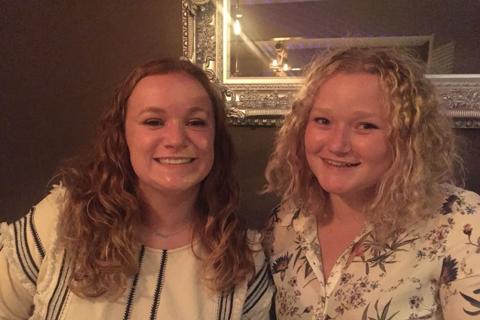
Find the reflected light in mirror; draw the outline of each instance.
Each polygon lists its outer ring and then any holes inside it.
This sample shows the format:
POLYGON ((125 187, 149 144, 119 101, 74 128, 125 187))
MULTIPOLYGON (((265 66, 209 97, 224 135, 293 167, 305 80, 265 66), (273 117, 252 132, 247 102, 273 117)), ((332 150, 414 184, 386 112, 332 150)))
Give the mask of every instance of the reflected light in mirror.
MULTIPOLYGON (((308 63, 314 55, 330 48, 347 45, 374 46, 398 46, 411 48, 427 65, 429 74, 451 74, 480 73, 480 63, 476 57, 480 56, 480 22, 480 1, 466 1, 459 5, 458 0, 437 0, 434 5, 430 0, 405 0, 394 2, 387 2, 375 0, 320 0, 230 0, 225 0, 225 7, 232 10, 231 14, 242 12, 242 29, 244 44, 239 38, 233 49, 232 39, 225 44, 232 47, 238 60, 238 77, 264 77, 279 76, 271 70, 272 60, 276 58, 279 66, 283 65, 276 56, 276 46, 281 38, 288 55, 289 71, 302 67, 308 63), (258 52, 266 59, 258 59, 258 52)), ((290 72, 288 75, 299 76, 290 72)), ((230 59, 230 55, 223 58, 230 59)))
POLYGON ((235 35, 240 35, 241 33, 241 25, 239 19, 238 20, 237 18, 233 24, 233 31, 235 35))

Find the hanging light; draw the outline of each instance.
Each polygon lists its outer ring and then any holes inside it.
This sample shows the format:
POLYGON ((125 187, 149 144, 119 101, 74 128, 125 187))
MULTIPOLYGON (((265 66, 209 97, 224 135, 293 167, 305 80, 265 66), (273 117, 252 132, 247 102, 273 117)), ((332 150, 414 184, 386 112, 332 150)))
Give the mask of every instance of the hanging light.
POLYGON ((235 4, 234 10, 235 16, 235 20, 233 24, 233 31, 236 36, 240 35, 242 31, 240 20, 242 17, 243 16, 240 10, 240 5, 239 0, 237 0, 235 4))
POLYGON ((241 33, 241 26, 240 21, 239 19, 235 19, 234 23, 233 24, 233 31, 235 35, 240 35, 241 33))

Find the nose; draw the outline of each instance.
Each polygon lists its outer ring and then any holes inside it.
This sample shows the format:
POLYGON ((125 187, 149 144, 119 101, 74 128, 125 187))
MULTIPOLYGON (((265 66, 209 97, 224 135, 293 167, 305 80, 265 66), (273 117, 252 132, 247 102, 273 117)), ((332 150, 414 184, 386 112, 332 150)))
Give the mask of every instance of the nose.
POLYGON ((165 147, 170 148, 180 148, 185 146, 187 139, 185 130, 185 126, 178 122, 171 122, 163 128, 163 142, 165 147))
POLYGON ((343 126, 339 126, 332 129, 328 144, 329 151, 335 154, 342 155, 349 153, 351 150, 351 133, 349 129, 343 126))

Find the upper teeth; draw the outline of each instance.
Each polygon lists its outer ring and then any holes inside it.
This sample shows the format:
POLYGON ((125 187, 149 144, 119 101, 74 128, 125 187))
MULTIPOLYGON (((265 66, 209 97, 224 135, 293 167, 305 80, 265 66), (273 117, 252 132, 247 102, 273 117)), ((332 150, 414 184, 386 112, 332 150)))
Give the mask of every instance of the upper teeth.
POLYGON ((331 160, 325 160, 328 164, 333 166, 340 167, 350 167, 358 165, 358 163, 353 163, 339 162, 331 160))
POLYGON ((193 158, 161 158, 157 159, 157 161, 163 164, 182 164, 189 163, 193 161, 193 158))

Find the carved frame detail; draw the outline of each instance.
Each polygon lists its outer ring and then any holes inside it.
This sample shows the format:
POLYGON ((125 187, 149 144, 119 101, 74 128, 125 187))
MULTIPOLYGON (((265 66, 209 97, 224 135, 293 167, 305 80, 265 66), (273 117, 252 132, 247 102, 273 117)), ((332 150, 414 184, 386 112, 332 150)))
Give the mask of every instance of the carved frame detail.
MULTIPOLYGON (((224 84, 223 79, 223 19, 216 6, 221 0, 182 0, 182 33, 183 55, 203 68, 207 73, 210 79, 221 86, 227 99, 227 114, 231 124, 243 126, 280 126, 284 115, 288 110, 300 85, 298 82, 292 83, 273 83, 269 80, 265 81, 246 81, 242 82, 241 78, 233 83, 224 84)), ((480 129, 480 75, 467 74, 469 75, 428 75, 435 85, 437 89, 442 108, 446 114, 453 119, 455 128, 473 128, 480 129)))

